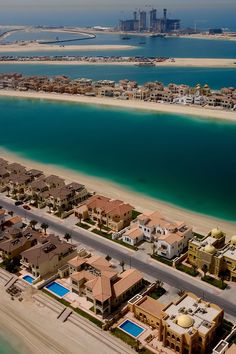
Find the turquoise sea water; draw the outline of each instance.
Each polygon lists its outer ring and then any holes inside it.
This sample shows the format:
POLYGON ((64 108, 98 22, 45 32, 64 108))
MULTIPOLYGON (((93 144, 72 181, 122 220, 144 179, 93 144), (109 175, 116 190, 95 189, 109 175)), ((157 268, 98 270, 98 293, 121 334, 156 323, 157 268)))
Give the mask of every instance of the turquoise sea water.
POLYGON ((0 63, 0 72, 19 72, 25 75, 46 75, 51 76, 63 74, 72 78, 84 77, 93 79, 94 80, 106 79, 118 81, 127 77, 130 80, 135 80, 140 84, 150 81, 161 81, 166 85, 172 82, 179 84, 183 83, 192 86, 194 86, 199 83, 203 86, 206 82, 212 89, 218 89, 222 87, 227 87, 234 86, 236 82, 236 68, 193 68, 175 67, 171 68, 167 67, 157 67, 115 66, 117 65, 112 66, 70 65, 60 65, 10 64, 8 65, 0 63))
POLYGON ((0 354, 21 354, 15 350, 10 344, 9 337, 8 340, 6 340, 5 335, 4 333, 0 332, 0 354))
POLYGON ((145 112, 133 110, 111 109, 93 106, 33 100, 13 99, 0 98, 0 123, 4 128, 4 133, 1 137, 1 146, 30 159, 46 163, 52 163, 96 176, 111 180, 134 190, 182 207, 207 214, 229 219, 236 220, 236 211, 235 200, 236 190, 235 186, 236 174, 236 124, 199 119, 167 114, 145 112))

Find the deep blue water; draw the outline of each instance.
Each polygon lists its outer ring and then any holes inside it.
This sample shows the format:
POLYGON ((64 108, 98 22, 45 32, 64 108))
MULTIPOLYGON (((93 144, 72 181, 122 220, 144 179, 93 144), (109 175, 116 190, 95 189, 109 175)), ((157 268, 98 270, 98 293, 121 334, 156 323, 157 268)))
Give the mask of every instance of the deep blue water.
POLYGON ((92 106, 64 103, 17 99, 6 99, 0 98, 0 123, 4 128, 4 133, 1 137, 1 146, 28 158, 46 163, 51 163, 70 168, 91 175, 105 178, 137 191, 176 205, 199 212, 232 220, 236 220, 235 191, 236 169, 236 124, 218 122, 211 120, 199 119, 167 114, 143 112, 134 110, 111 109, 92 106))
POLYGON ((75 65, 56 65, 10 64, 8 65, 0 63, 0 72, 19 72, 25 75, 46 75, 51 76, 64 74, 72 78, 85 77, 90 78, 94 80, 107 79, 118 81, 125 78, 132 80, 135 80, 140 84, 150 81, 161 81, 166 85, 172 82, 179 84, 183 83, 192 86, 194 86, 199 83, 203 86, 206 82, 212 89, 217 89, 224 87, 236 86, 236 68, 203 68, 165 67, 151 67, 121 66, 111 65, 107 66, 75 65))

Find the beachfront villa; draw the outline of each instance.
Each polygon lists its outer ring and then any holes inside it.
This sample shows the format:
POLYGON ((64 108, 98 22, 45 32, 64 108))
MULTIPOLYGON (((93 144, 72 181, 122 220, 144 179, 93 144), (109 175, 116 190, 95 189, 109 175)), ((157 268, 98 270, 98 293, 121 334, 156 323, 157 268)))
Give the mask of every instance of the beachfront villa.
POLYGON ((57 273, 58 269, 67 263, 71 259, 75 257, 77 253, 76 246, 73 245, 61 240, 58 236, 52 235, 48 235, 44 240, 44 241, 29 249, 21 253, 22 258, 21 261, 22 266, 28 271, 36 278, 40 277, 44 277, 48 275, 57 273))
POLYGON ((70 276, 72 284, 72 291, 84 297, 93 304, 95 314, 99 314, 103 317, 106 317, 123 303, 132 297, 142 287, 143 281, 143 277, 141 273, 135 269, 129 269, 119 273, 112 268, 110 263, 105 258, 98 256, 93 256, 90 258, 84 258, 76 257, 68 262, 70 270, 70 276))
POLYGON ((46 176, 40 171, 35 169, 31 169, 27 171, 25 167, 17 163, 8 163, 5 159, 0 159, 0 191, 3 192, 7 191, 8 194, 16 200, 28 200, 33 205, 40 208, 47 206, 56 213, 59 213, 61 217, 64 217, 64 212, 69 211, 73 214, 73 207, 85 200, 88 196, 88 192, 84 185, 74 182, 72 182, 66 185, 65 181, 61 177, 54 175, 46 176))
POLYGON ((220 230, 216 228, 211 231, 208 236, 200 240, 195 237, 189 242, 188 249, 188 262, 193 265, 200 269, 206 268, 209 273, 217 277, 223 276, 232 281, 236 281, 236 236, 233 236, 229 242, 225 245, 225 237, 224 233, 220 230))
POLYGON ((179 299, 175 303, 171 303, 166 306, 158 301, 146 296, 142 297, 138 296, 132 299, 128 303, 129 309, 139 321, 150 326, 156 330, 156 335, 159 341, 161 341, 164 347, 170 348, 173 352, 183 354, 204 354, 210 352, 216 336, 217 331, 222 324, 224 312, 219 306, 205 301, 191 293, 187 293, 179 299))
POLYGON ((20 255, 24 251, 29 249, 37 244, 40 244, 44 242, 46 238, 39 232, 34 230, 29 227, 23 230, 19 228, 15 227, 9 227, 1 234, 0 253, 3 259, 11 259, 20 255))
POLYGON ((179 256, 187 246, 189 241, 193 236, 192 229, 183 222, 174 222, 169 220, 164 217, 157 211, 138 215, 137 219, 132 223, 130 227, 126 229, 122 235, 122 241, 129 244, 134 246, 143 240, 149 242, 154 242, 156 246, 157 254, 170 259, 175 256, 179 256))
POLYGON ((84 78, 73 80, 64 76, 55 76, 54 78, 34 76, 32 77, 25 77, 16 73, 10 74, 0 74, 0 89, 12 89, 20 91, 26 91, 30 90, 48 92, 53 92, 61 94, 65 93, 73 95, 82 94, 86 96, 115 97, 126 100, 125 99, 158 102, 163 102, 186 105, 193 105, 211 107, 217 107, 228 110, 236 110, 236 92, 235 88, 223 88, 217 91, 212 92, 207 84, 203 86, 198 84, 192 87, 183 84, 179 85, 171 83, 166 87, 160 82, 149 82, 139 86, 134 82, 126 80, 120 80, 118 84, 115 81, 107 80, 92 81, 84 78))
POLYGON ((131 205, 123 202, 123 201, 111 199, 100 195, 94 195, 85 202, 75 209, 75 216, 83 220, 90 219, 98 223, 100 223, 106 226, 115 232, 120 230, 129 225, 132 219, 132 211, 135 209, 131 205))

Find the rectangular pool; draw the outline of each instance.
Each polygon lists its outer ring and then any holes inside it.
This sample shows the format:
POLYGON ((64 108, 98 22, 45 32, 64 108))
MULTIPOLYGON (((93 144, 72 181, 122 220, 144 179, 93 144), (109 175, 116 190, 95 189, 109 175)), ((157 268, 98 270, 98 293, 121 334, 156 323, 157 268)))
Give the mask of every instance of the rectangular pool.
POLYGON ((53 282, 49 284, 45 287, 48 291, 61 298, 63 297, 71 291, 60 284, 54 281, 53 282))
POLYGON ((144 328, 129 320, 125 320, 120 326, 119 324, 119 328, 125 332, 133 337, 137 338, 137 337, 141 335, 145 330, 144 328))
POLYGON ((34 277, 33 279, 33 277, 29 275, 25 275, 25 277, 24 275, 22 279, 31 284, 32 284, 35 279, 34 277))

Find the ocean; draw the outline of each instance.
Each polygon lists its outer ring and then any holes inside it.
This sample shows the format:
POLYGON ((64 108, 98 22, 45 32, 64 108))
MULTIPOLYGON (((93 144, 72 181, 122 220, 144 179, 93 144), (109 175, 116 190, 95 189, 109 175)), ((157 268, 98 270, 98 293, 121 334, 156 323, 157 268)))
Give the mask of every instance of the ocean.
POLYGON ((24 157, 40 162, 54 164, 90 175, 96 176, 113 181, 125 187, 175 205, 198 212, 230 220, 236 220, 235 194, 236 164, 235 152, 236 148, 236 124, 169 114, 147 112, 135 110, 112 109, 103 107, 61 102, 55 102, 9 98, 0 98, 0 105, 1 116, 0 123, 4 128, 4 133, 1 137, 1 146, 24 157))
MULTIPOLYGON (((110 180, 133 190, 190 210, 235 221, 236 217, 235 197, 236 163, 236 124, 167 114, 117 109, 60 102, 0 98, 0 126, 4 128, 4 134, 0 134, 0 146, 26 158, 45 163, 50 163, 110 180)), ((119 66, 87 66, 7 65, 0 64, 0 72, 20 72, 31 75, 56 75, 63 74, 75 78, 83 76, 94 79, 113 79, 117 81, 123 78, 135 80, 141 84, 150 80, 158 80, 166 84, 170 82, 183 83, 191 85, 208 83, 214 90, 224 86, 235 86, 236 78, 236 69, 190 68, 143 68, 119 66)), ((68 51, 70 55, 133 55, 179 57, 236 58, 236 42, 207 40, 146 38, 146 45, 140 45, 141 37, 136 36, 127 41, 122 40, 121 36, 99 34, 95 40, 83 41, 83 44, 120 44, 137 45, 136 49, 117 51, 90 51, 86 52, 68 51)), ((17 354, 6 340, 0 332, 0 354, 17 354)), ((28 17, 22 22, 12 18, 12 10, 2 23, 24 23, 29 23, 28 17)), ((18 53, 24 55, 53 55, 59 52, 46 52, 18 53)), ((44 18, 46 24, 57 24, 47 13, 44 18)), ((59 23, 64 23, 64 13, 59 23)), ((232 24, 236 22, 232 12, 232 24)), ((30 21, 37 23, 33 16, 30 21)))
MULTIPOLYGON (((7 341, 4 333, 0 331, 0 354, 20 354, 16 349, 12 347, 10 343, 9 339, 8 337, 7 341)), ((22 352, 21 354, 23 354, 22 352)))

